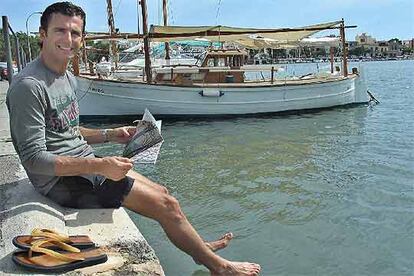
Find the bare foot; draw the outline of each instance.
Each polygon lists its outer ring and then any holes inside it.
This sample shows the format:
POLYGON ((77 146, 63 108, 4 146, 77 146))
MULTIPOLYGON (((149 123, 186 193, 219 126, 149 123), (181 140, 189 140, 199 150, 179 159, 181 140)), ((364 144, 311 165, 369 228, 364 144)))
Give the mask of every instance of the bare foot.
MULTIPOLYGON (((233 234, 231 232, 227 232, 229 233, 224 234, 221 238, 215 241, 209 242, 205 242, 205 243, 210 250, 214 252, 215 252, 226 247, 228 247, 227 246, 232 238, 233 238, 233 234)), ((201 265, 201 263, 197 260, 193 258, 196 264, 201 265)))
POLYGON ((233 236, 234 235, 230 232, 229 232, 225 234, 218 240, 210 242, 205 242, 206 245, 214 252, 215 252, 226 247, 227 247, 228 243, 232 240, 233 236))
POLYGON ((254 276, 259 275, 261 269, 260 265, 254 263, 242 262, 234 262, 228 261, 227 265, 223 268, 218 271, 214 272, 211 272, 211 276, 225 276, 223 275, 229 276, 233 275, 242 276, 254 276))

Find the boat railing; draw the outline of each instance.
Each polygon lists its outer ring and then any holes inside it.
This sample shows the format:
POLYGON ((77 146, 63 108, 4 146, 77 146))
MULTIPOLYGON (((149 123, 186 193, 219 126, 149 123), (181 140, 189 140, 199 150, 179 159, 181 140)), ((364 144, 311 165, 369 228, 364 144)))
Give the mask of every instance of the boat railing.
POLYGON ((276 72, 282 68, 274 65, 244 65, 239 67, 223 66, 205 66, 201 67, 185 65, 179 66, 164 66, 160 68, 153 68, 153 72, 159 74, 171 73, 171 69, 175 73, 189 73, 210 72, 247 72, 272 71, 276 72))

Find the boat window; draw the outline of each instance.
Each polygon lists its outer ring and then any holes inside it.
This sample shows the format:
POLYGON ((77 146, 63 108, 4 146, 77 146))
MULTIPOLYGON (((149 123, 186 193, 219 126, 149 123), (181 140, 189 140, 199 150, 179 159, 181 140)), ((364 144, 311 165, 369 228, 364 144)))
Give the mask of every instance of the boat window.
POLYGON ((219 58, 218 61, 217 66, 223 67, 221 66, 226 66, 226 59, 224 58, 219 58))

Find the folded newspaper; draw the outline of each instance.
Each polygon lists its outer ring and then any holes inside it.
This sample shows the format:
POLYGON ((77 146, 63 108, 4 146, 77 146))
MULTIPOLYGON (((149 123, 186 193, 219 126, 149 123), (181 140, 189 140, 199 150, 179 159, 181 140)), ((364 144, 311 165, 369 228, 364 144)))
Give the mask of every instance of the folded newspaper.
POLYGON ((155 164, 159 154, 161 146, 164 140, 161 134, 161 120, 156 121, 148 109, 146 109, 143 116, 142 120, 135 121, 137 124, 136 131, 132 138, 126 145, 124 149, 123 156, 129 158, 136 163, 150 163, 155 164))

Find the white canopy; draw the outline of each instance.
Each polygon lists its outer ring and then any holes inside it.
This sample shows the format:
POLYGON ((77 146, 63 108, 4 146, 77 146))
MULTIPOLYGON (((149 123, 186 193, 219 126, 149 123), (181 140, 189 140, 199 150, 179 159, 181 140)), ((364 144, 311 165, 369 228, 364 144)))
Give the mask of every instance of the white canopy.
MULTIPOLYGON (((160 41, 158 42, 185 40, 191 40, 204 38, 212 42, 233 42, 249 48, 282 48, 294 45, 301 45, 301 43, 311 43, 311 40, 303 40, 320 31, 336 27, 342 21, 335 21, 326 23, 294 28, 261 29, 253 28, 240 28, 221 26, 196 26, 192 27, 182 26, 162 26, 152 25, 149 34, 151 41, 160 41)), ((333 39, 325 41, 332 43, 333 39)), ((321 39, 318 43, 322 43, 321 39)))

